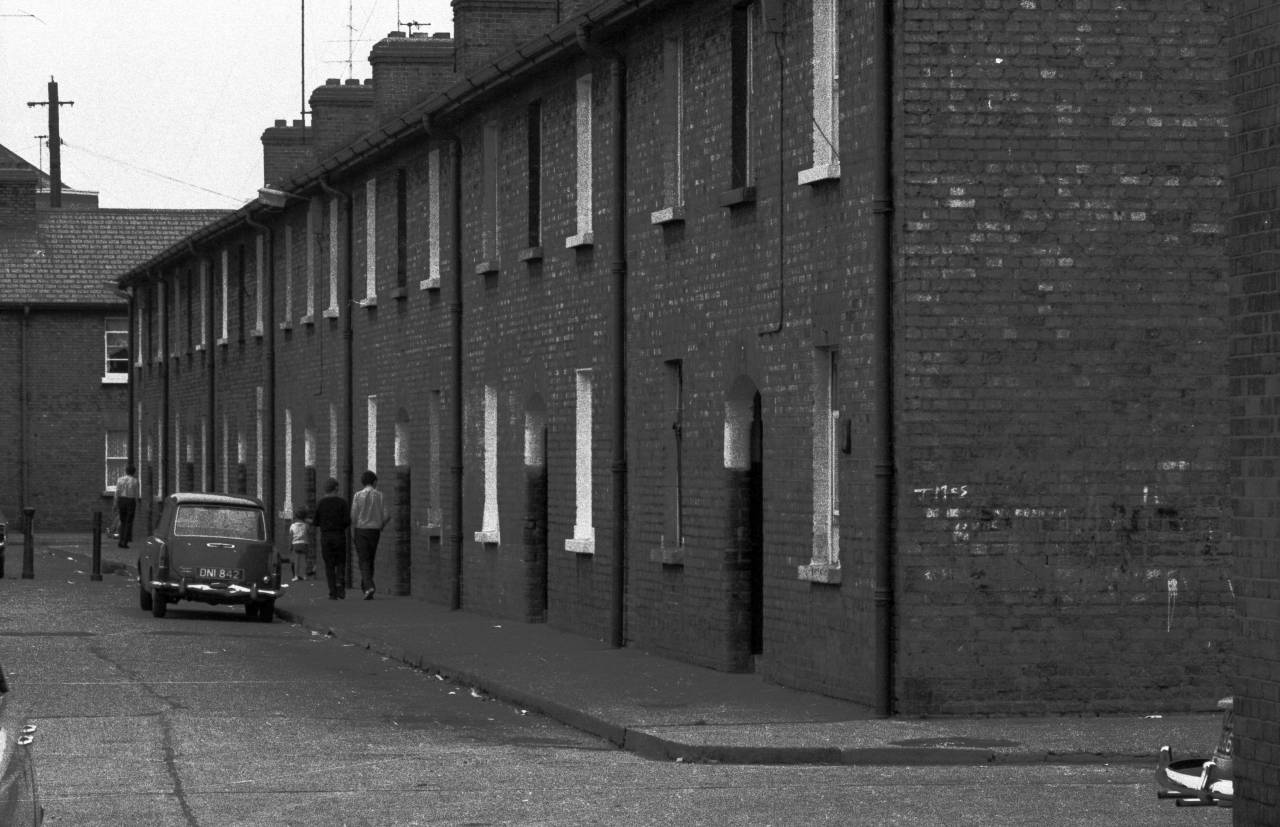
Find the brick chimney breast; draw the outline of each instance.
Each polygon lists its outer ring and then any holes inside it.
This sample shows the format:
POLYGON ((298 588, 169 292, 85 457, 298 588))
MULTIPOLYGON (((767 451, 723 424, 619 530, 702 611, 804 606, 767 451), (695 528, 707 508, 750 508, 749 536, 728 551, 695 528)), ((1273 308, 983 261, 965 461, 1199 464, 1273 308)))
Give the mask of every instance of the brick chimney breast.
POLYGON ((296 119, 290 126, 286 120, 276 120, 273 126, 266 129, 261 136, 263 148, 263 175, 264 185, 271 186, 281 183, 316 161, 311 127, 303 126, 302 121, 296 119))
POLYGON ((338 79, 328 79, 324 85, 316 88, 308 99, 312 115, 312 132, 314 143, 315 158, 319 160, 375 127, 374 98, 374 89, 371 82, 362 83, 359 79, 351 79, 344 83, 338 79))
POLYGON ((559 21, 560 0, 453 0, 454 22, 458 72, 464 76, 492 63, 498 58, 526 42, 552 29, 559 21))
POLYGON ((379 123, 402 112, 452 85, 459 77, 454 71, 454 41, 447 33, 406 35, 396 30, 373 46, 369 59, 372 69, 376 119, 379 123))

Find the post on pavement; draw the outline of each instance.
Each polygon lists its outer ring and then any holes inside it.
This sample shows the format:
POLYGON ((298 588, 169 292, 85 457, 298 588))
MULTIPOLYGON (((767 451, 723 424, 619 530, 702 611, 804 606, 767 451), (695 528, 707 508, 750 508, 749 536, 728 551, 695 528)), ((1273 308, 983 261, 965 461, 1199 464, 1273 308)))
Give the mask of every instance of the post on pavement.
POLYGON ((93 513, 92 527, 93 531, 92 556, 92 564, 90 578, 91 581, 102 581, 101 564, 102 526, 102 512, 96 509, 93 513))
POLYGON ((24 542, 23 559, 21 579, 34 579, 34 520, 35 508, 25 506, 22 510, 24 519, 23 524, 24 542))

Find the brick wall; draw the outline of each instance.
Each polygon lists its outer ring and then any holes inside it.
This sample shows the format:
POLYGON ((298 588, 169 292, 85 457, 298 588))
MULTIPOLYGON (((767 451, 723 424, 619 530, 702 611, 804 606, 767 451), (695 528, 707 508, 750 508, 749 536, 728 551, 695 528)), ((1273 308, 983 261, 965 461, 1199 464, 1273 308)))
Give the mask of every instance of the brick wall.
MULTIPOLYGON (((452 147, 415 138, 357 173, 328 177, 346 195, 339 227, 350 221, 353 298, 326 319, 329 255, 348 279, 345 240, 331 250, 327 214, 306 238, 306 203, 292 203, 280 220, 293 226, 290 273, 277 244, 277 303, 291 282, 294 312, 276 307, 277 454, 283 464, 284 411, 293 414, 292 497, 300 497, 304 427, 315 429, 320 479, 336 454, 345 491, 367 463, 366 398, 377 395, 377 467, 386 492, 403 472, 414 494, 410 517, 384 534, 376 575, 381 589, 402 581, 404 561, 393 552, 409 530, 409 591, 445 603, 460 576, 462 607, 604 638, 609 633, 614 536, 626 529, 625 634, 628 644, 722 669, 759 668, 770 680, 869 703, 875 696, 876 492, 885 471, 895 472, 893 709, 907 714, 1209 708, 1225 690, 1233 602, 1223 543, 1227 469, 1224 227, 1226 106, 1221 13, 1190 2, 1140 11, 953 1, 947 5, 904 3, 896 20, 893 308, 894 469, 878 469, 876 306, 878 136, 870 133, 880 76, 875 61, 846 57, 840 68, 839 174, 803 184, 814 160, 809 4, 786 4, 788 36, 777 44, 756 26, 747 186, 732 170, 732 9, 723 5, 675 4, 617 42, 627 60, 627 524, 614 525, 611 411, 619 382, 610 362, 612 65, 578 56, 460 120, 462 239, 451 239, 452 147), (835 360, 837 565, 815 576, 815 500, 827 478, 814 454, 819 367, 835 360), (593 554, 569 549, 576 513, 576 371, 593 371, 593 554), (593 244, 576 247, 576 79, 593 72, 593 244), (442 150, 443 279, 426 290, 426 156, 442 150), (484 387, 497 389, 499 543, 484 542, 484 387), (529 117, 540 112, 541 239, 528 234, 529 117), (680 365, 682 542, 671 535, 675 461, 670 382, 680 365), (365 298, 367 181, 376 180, 377 300, 365 298), (524 464, 525 414, 546 412, 545 479, 524 464), (402 291, 396 278, 398 170, 406 171, 408 273, 402 291), (673 39, 683 51, 683 128, 673 130, 669 64, 673 39), (301 319, 307 247, 318 250, 315 319, 301 319), (451 512, 452 438, 461 431, 462 513, 451 512), (453 387, 450 328, 461 313, 463 384, 453 387), (346 415, 344 329, 351 324, 353 416, 346 415), (672 136, 682 138, 683 186, 671 194, 672 136), (757 452, 725 444, 746 442, 758 393, 757 452), (461 245, 461 293, 454 290, 453 243, 461 245), (435 418, 442 443, 432 463, 429 423, 435 418), (406 456, 394 455, 397 424, 408 437, 406 456), (329 410, 337 410, 339 445, 330 445, 329 410)), ((253 341, 218 362, 217 403, 242 411, 265 356, 253 341)), ((838 6, 841 54, 875 55, 878 3, 862 0, 838 6)), ((483 27, 475 2, 459 13, 458 49, 483 27)))
POLYGON ((1228 46, 1231 100, 1234 112, 1230 143, 1232 207, 1228 240, 1231 291, 1229 376, 1232 404, 1230 452, 1232 520, 1230 527, 1233 577, 1238 598, 1237 656, 1233 665, 1236 824, 1268 824, 1280 807, 1280 789, 1276 782, 1277 726, 1280 722, 1278 680, 1280 661, 1275 644, 1278 632, 1276 596, 1280 581, 1276 539, 1280 531, 1275 511, 1278 454, 1274 442, 1277 387, 1275 370, 1277 347, 1270 334, 1278 292, 1276 286, 1275 241, 1269 228, 1274 220, 1275 193, 1280 183, 1280 158, 1269 135, 1275 127, 1280 8, 1266 3, 1236 3, 1231 9, 1228 46))

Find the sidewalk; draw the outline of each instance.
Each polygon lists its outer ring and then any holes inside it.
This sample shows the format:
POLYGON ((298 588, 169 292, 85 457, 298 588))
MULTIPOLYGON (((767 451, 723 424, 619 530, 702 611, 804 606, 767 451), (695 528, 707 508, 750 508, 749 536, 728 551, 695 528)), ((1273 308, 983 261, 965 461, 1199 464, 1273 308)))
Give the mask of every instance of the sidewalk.
MULTIPOLYGON (((441 608, 417 599, 382 595, 368 602, 352 591, 346 600, 330 601, 322 580, 292 583, 289 593, 276 604, 278 617, 471 687, 494 698, 555 719, 645 757, 662 760, 756 764, 937 765, 1148 762, 1154 768, 1160 746, 1170 744, 1176 757, 1209 756, 1220 733, 1221 715, 1217 711, 1186 715, 1140 715, 1099 717, 879 719, 857 704, 773 685, 754 675, 728 674, 558 631, 549 627, 441 608)), ((91 557, 90 535, 37 535, 36 551, 91 557)), ((129 576, 133 554, 104 537, 101 554, 103 575, 129 576)), ((21 572, 22 536, 9 535, 8 578, 21 572)))

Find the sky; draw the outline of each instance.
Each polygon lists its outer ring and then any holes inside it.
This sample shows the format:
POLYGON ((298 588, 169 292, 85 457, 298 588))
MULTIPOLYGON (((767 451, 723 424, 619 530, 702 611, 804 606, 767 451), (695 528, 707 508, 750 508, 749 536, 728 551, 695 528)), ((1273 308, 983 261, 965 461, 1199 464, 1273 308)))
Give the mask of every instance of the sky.
POLYGON ((417 22, 414 32, 453 32, 451 0, 0 0, 0 144, 47 171, 50 159, 37 136, 48 135, 48 106, 29 107, 27 102, 47 100, 50 77, 57 81, 59 100, 75 102, 60 108, 62 180, 71 189, 98 191, 100 207, 234 209, 253 199, 263 183, 261 133, 278 119, 297 120, 303 107, 302 17, 305 6, 305 86, 307 95, 328 78, 369 78, 368 55, 373 45, 404 22, 417 22))

